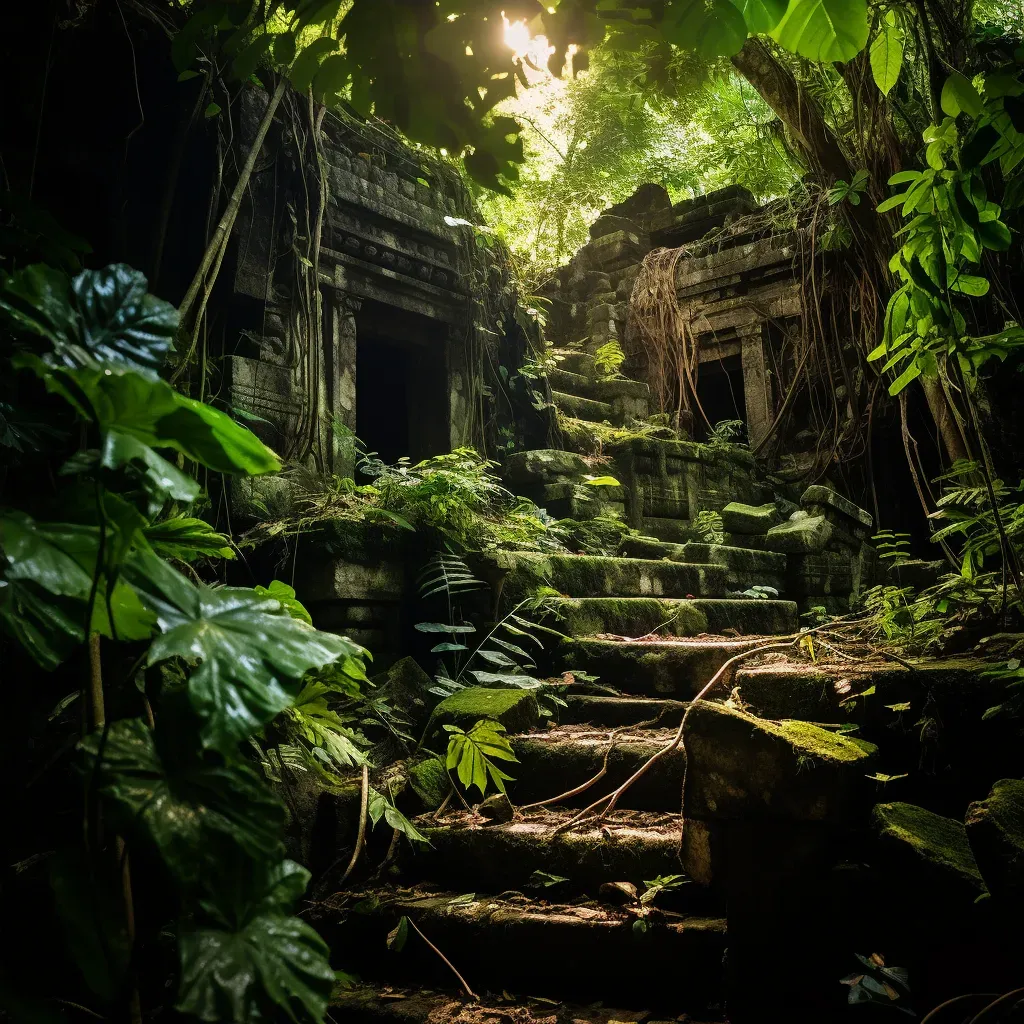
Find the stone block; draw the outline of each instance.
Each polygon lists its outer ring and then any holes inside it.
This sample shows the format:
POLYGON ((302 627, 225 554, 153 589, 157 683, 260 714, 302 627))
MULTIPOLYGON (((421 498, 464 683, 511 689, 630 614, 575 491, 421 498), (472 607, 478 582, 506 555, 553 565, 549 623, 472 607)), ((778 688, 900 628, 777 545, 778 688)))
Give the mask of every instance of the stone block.
POLYGON ((692 707, 687 723, 686 744, 688 767, 683 809, 685 816, 713 822, 750 819, 800 821, 844 821, 860 798, 868 792, 865 778, 875 746, 798 720, 769 721, 703 700, 692 707))
POLYGON ((766 538, 766 547, 770 550, 793 554, 815 553, 824 551, 832 536, 832 526, 824 516, 805 516, 794 518, 768 531, 766 538))
POLYGON ((778 521, 778 514, 774 504, 767 504, 760 506, 753 506, 737 502, 730 502, 721 510, 724 531, 737 534, 766 534, 778 521))
POLYGON ((606 213, 598 218, 590 227, 589 231, 591 239, 597 239, 611 234, 615 232, 622 232, 635 237, 639 236, 640 230, 634 222, 626 218, 606 213))
POLYGON ((503 476, 508 483, 519 484, 550 483, 566 480, 579 480, 591 471, 584 459, 576 453, 552 449, 539 449, 525 452, 518 452, 506 457, 503 468, 503 476))
POLYGON ((965 821, 967 839, 986 884, 995 899, 1008 900, 1017 905, 1024 904, 1024 779, 1004 779, 994 783, 987 798, 970 804, 965 821))
POLYGON ((910 803, 893 802, 876 804, 873 814, 873 821, 884 851, 900 881, 908 888, 946 893, 952 891, 961 897, 974 897, 986 889, 962 822, 947 818, 910 803))
POLYGON ((872 516, 835 491, 823 485, 811 485, 804 492, 801 498, 801 504, 811 515, 824 514, 827 518, 857 535, 865 534, 872 528, 873 522, 872 516))
POLYGON ((821 551, 813 553, 792 555, 789 560, 789 581, 788 590, 794 597, 817 596, 849 596, 855 590, 852 559, 846 552, 821 551))
POLYGON ((539 710, 536 698, 531 691, 517 688, 511 689, 497 689, 480 686, 463 689, 442 700, 434 709, 428 733, 439 730, 443 724, 454 724, 467 729, 478 720, 488 718, 500 722, 509 733, 527 732, 539 722, 539 710))

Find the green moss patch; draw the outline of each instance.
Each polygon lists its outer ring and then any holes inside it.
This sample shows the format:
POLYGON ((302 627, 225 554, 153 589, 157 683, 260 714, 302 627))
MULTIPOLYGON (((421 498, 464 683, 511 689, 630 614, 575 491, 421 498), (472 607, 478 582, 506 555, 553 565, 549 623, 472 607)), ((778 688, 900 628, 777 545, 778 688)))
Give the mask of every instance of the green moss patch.
POLYGON ((958 876, 962 881, 980 890, 984 888, 984 883, 969 843, 965 828, 960 822, 934 813, 916 805, 902 802, 876 804, 873 814, 875 825, 883 839, 900 845, 904 851, 931 866, 958 876))
POLYGON ((483 718, 491 718, 501 723, 511 733, 527 731, 539 721, 539 710, 535 696, 531 691, 518 689, 497 689, 482 687, 471 687, 459 691, 444 699, 435 709, 431 721, 431 731, 445 723, 463 726, 483 718))

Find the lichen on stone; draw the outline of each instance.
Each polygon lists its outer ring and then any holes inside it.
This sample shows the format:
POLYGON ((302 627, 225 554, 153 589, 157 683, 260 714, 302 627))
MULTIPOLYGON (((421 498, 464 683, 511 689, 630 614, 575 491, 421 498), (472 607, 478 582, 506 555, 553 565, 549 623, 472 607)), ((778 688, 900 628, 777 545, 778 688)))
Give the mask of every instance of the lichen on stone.
POLYGON ((881 836, 902 843, 925 861, 953 871, 980 889, 984 889, 984 883, 968 841, 965 828, 959 821, 941 816, 916 805, 904 802, 878 803, 873 812, 875 823, 881 836))

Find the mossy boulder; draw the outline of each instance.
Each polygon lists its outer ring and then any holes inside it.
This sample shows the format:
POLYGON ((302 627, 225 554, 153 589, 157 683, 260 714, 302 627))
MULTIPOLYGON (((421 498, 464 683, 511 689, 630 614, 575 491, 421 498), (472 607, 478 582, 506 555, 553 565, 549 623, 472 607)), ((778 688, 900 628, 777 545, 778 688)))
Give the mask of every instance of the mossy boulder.
POLYGON ((431 755, 408 764, 409 784, 426 810, 433 810, 439 807, 450 790, 451 783, 443 761, 435 756, 431 755))
POLYGON ((483 687, 469 687, 455 693, 441 701, 434 710, 429 729, 432 733, 443 724, 452 724, 467 728, 479 719, 490 718, 500 722, 509 733, 525 732, 534 727, 539 720, 539 707, 532 691, 521 689, 498 689, 483 687))
POLYGON ((745 535, 764 534, 778 522, 778 513, 774 504, 767 504, 760 506, 753 506, 738 502, 731 502, 722 509, 721 515, 724 530, 730 533, 745 535))
POLYGON ((386 671, 370 676, 371 681, 375 686, 374 696, 383 700, 417 724, 425 722, 437 699, 429 693, 429 689, 433 684, 433 680, 412 657, 407 656, 395 662, 386 671))
POLYGON ((994 897, 1011 901, 1019 905, 1024 904, 1024 779, 1003 779, 995 783, 986 799, 972 803, 968 809, 965 822, 967 838, 984 880, 994 897))
POLYGON ((717 704, 703 701, 693 706, 688 718, 685 738, 688 766, 684 800, 684 816, 715 821, 751 818, 803 821, 838 821, 846 819, 862 794, 866 793, 866 775, 875 746, 798 720, 769 721, 717 704))
POLYGON ((824 551, 833 534, 833 527, 823 515, 811 516, 797 513, 796 517, 768 531, 765 542, 768 549, 789 554, 804 554, 824 551))
POLYGON ((873 821, 892 872, 906 889, 954 892, 960 896, 977 896, 986 888, 962 823, 908 802, 877 803, 873 812, 873 821))

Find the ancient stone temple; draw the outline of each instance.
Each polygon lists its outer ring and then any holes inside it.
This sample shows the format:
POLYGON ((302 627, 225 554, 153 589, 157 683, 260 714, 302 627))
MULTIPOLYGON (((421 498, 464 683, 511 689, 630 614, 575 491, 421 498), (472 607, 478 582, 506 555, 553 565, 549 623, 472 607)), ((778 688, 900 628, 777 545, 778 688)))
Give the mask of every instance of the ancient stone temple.
MULTIPOLYGON (((408 456, 415 461, 472 442, 469 354, 476 325, 470 285, 472 278, 465 226, 470 201, 455 174, 425 178, 427 172, 407 148, 382 129, 326 115, 319 154, 326 173, 320 198, 307 191, 320 186, 298 158, 296 143, 282 121, 269 134, 236 231, 237 258, 232 301, 243 327, 241 344, 229 353, 231 403, 266 420, 256 426, 264 440, 288 460, 308 463, 321 473, 353 474, 355 437, 387 462, 408 456), (307 257, 316 248, 316 265, 307 257)), ((263 111, 257 99, 248 93, 244 124, 252 133, 263 111)))

